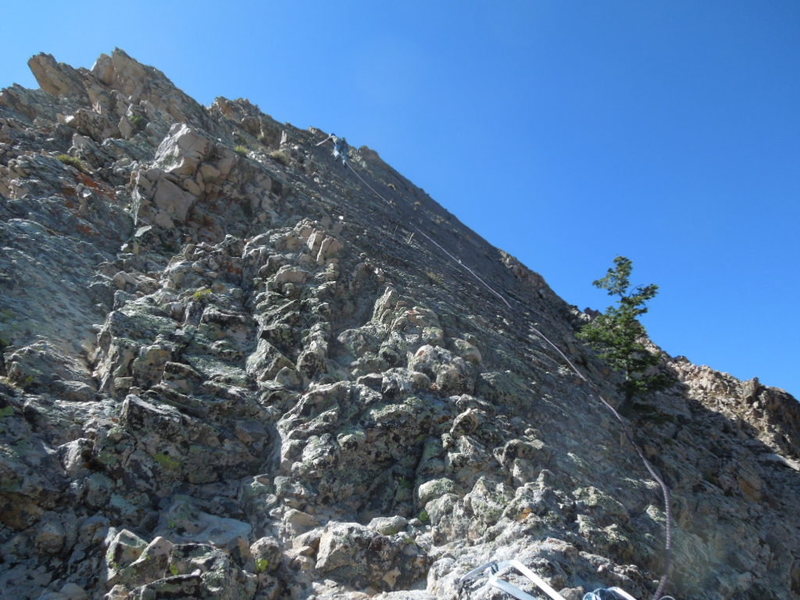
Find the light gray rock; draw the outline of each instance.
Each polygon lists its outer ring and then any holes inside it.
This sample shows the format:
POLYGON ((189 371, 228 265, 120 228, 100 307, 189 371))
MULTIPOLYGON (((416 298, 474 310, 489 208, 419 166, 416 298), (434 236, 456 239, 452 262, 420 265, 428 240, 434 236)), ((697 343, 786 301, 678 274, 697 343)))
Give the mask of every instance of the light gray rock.
POLYGON ((155 165, 166 173, 184 177, 194 174, 203 160, 207 158, 212 146, 212 141, 183 123, 176 123, 171 128, 168 134, 157 148, 154 160, 155 165))
POLYGON ((112 585, 116 583, 120 578, 125 569, 140 557, 147 545, 146 541, 141 538, 129 530, 123 529, 117 532, 109 531, 109 536, 112 536, 108 544, 108 548, 105 555, 106 577, 107 581, 112 585))
POLYGON ((92 446, 91 441, 85 438, 80 438, 59 446, 59 451, 64 469, 69 476, 74 477, 86 474, 89 468, 87 461, 91 454, 91 450, 92 446))
POLYGON ((252 529, 249 524, 234 519, 216 516, 200 510, 187 498, 178 497, 164 513, 156 530, 165 540, 180 543, 194 542, 211 544, 223 548, 234 548, 245 542, 249 537, 252 529))
POLYGON ((89 596, 84 588, 74 583, 68 582, 61 587, 60 592, 67 600, 88 600, 89 596))
POLYGON ((405 518, 398 515, 391 517, 377 517, 371 520, 368 527, 384 535, 393 535, 405 529, 408 524, 408 520, 405 518))
MULTIPOLYGON (((42 90, 14 86, 0 92, 0 241, 0 589, 19 598, 260 598, 418 599, 466 597, 458 578, 486 561, 517 557, 572 600, 595 588, 619 585, 638 599, 650 596, 663 570, 666 516, 658 490, 615 417, 597 399, 598 392, 620 409, 627 427, 671 487, 675 565, 667 592, 677 597, 782 599, 800 595, 797 499, 800 434, 800 408, 795 399, 754 379, 746 382, 665 354, 662 365, 682 382, 671 390, 623 404, 613 384, 620 378, 575 339, 576 328, 589 317, 559 299, 539 275, 479 238, 367 148, 353 149, 351 166, 392 202, 386 205, 317 143, 328 134, 278 123, 246 100, 217 99, 208 110, 181 92, 163 74, 116 49, 88 70, 71 68, 44 54, 30 61, 42 90), (466 265, 520 306, 511 312, 466 271, 466 265), (588 378, 577 378, 541 334, 551 339, 588 378)), ((473 589, 472 600, 500 596, 473 589)))
POLYGON ((43 553, 53 555, 58 554, 64 547, 66 540, 66 534, 64 526, 60 519, 55 515, 49 515, 42 520, 37 528, 34 542, 38 550, 43 553))
POLYGON ((42 89, 53 96, 60 97, 71 97, 84 102, 88 100, 85 89, 82 83, 80 74, 70 66, 63 63, 57 63, 53 56, 48 54, 38 54, 30 59, 28 64, 42 89))
POLYGON ((361 589, 368 587, 385 590, 391 590, 397 587, 408 587, 424 575, 427 564, 424 554, 402 537, 387 537, 355 523, 329 523, 321 537, 315 568, 329 577, 337 579, 344 577, 361 589))

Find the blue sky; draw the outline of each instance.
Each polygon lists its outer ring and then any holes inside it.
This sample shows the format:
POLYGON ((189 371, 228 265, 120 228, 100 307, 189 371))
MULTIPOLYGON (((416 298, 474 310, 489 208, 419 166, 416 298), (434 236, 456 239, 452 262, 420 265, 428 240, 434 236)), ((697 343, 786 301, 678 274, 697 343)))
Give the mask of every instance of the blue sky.
POLYGON ((358 1, 162 2, 15 3, 4 6, 0 32, 0 87, 16 83, 36 88, 25 61, 42 50, 71 65, 90 67, 98 55, 119 46, 140 61, 158 67, 180 87, 206 105, 217 96, 247 97, 275 118, 302 127, 314 126, 346 136, 353 145, 367 145, 493 244, 507 250, 543 276, 564 299, 581 307, 605 308, 611 299, 591 286, 620 254, 633 259, 635 283, 659 283, 661 290, 644 321, 654 340, 667 351, 746 379, 754 376, 800 396, 798 309, 800 245, 800 3, 795 0, 613 1, 358 1))

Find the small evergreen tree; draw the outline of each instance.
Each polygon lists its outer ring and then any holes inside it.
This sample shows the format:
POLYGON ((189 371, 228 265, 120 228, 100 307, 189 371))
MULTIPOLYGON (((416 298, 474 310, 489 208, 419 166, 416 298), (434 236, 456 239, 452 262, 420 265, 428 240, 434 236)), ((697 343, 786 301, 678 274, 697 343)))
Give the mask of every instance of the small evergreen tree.
POLYGON ((646 334, 637 317, 647 312, 646 303, 657 295, 658 286, 654 284, 637 287, 630 292, 630 277, 633 267, 631 259, 621 256, 614 258, 614 267, 609 269, 605 277, 593 282, 596 287, 607 290, 609 295, 618 297, 618 306, 612 306, 582 327, 577 337, 588 342, 610 366, 624 375, 624 380, 620 387, 628 401, 635 395, 667 388, 672 384, 672 378, 654 369, 659 364, 659 356, 649 351, 642 341, 646 334))

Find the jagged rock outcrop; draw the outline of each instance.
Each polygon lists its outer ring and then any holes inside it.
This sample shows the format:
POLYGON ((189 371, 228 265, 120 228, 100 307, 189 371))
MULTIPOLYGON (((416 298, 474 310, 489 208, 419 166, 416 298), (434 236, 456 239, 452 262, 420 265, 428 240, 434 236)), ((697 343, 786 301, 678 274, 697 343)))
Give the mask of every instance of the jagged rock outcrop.
MULTIPOLYGON (((42 89, 6 88, 0 97, 0 596, 49 600, 187 598, 456 598, 459 577, 489 559, 519 558, 571 600, 596 587, 618 585, 640 598, 648 597, 664 567, 664 510, 657 488, 597 393, 619 404, 615 376, 573 337, 583 316, 554 295, 541 277, 482 240, 366 148, 353 150, 351 170, 316 145, 325 134, 278 123, 247 101, 219 99, 206 109, 178 90, 164 75, 117 50, 88 69, 74 69, 42 54, 29 63, 42 89), (564 351, 592 383, 579 379, 538 331, 564 351)), ((712 600, 800 598, 800 407, 787 393, 664 356, 664 363, 681 381, 671 390, 621 408, 644 450, 672 488, 675 557, 670 589, 675 597, 712 600)), ((460 597, 499 598, 498 593, 478 588, 460 597)))

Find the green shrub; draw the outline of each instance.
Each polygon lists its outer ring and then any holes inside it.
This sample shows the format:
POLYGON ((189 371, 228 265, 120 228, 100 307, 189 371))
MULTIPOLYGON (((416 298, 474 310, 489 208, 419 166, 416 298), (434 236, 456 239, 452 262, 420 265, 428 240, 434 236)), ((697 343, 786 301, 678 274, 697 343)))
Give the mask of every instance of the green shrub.
POLYGON ((192 294, 192 298, 196 301, 202 301, 207 300, 208 296, 212 294, 212 290, 208 287, 204 287, 197 290, 192 294))
POLYGON ((174 471, 179 469, 181 464, 179 460, 165 453, 158 453, 153 457, 159 465, 163 468, 170 471, 174 471))
POLYGON ((250 151, 246 146, 242 145, 239 145, 235 146, 234 151, 238 154, 243 156, 247 156, 248 155, 250 151))
POLYGON ((673 378, 657 369, 661 358, 645 346, 646 331, 637 318, 647 312, 646 303, 657 295, 658 285, 651 284, 630 290, 630 277, 632 270, 632 260, 619 256, 614 259, 614 268, 609 268, 605 277, 593 282, 594 286, 607 290, 609 295, 618 296, 618 305, 610 307, 581 328, 578 337, 588 342, 611 367, 625 376, 620 388, 628 400, 634 396, 667 388, 674 382, 673 378))
POLYGON ((256 573, 263 573, 267 571, 270 565, 270 561, 266 558, 256 559, 256 573))
POLYGON ((140 130, 146 125, 147 121, 142 115, 138 114, 132 114, 128 119, 135 129, 140 130))
POLYGON ((64 164, 71 166, 79 170, 84 171, 88 170, 85 164, 81 159, 63 153, 56 156, 57 159, 64 164))
POLYGON ((444 282, 444 277, 440 274, 436 272, 432 271, 426 271, 426 275, 430 283, 438 285, 442 285, 444 282))
POLYGON ((275 150, 269 153, 269 157, 282 165, 287 166, 290 162, 290 156, 286 151, 282 150, 275 150))

